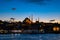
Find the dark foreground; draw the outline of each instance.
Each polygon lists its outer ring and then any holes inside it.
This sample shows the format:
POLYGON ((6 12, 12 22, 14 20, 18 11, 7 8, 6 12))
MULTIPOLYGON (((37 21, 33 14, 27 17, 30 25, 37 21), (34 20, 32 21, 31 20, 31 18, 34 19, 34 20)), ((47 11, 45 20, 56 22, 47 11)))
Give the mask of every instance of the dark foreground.
POLYGON ((60 34, 0 34, 0 40, 60 40, 60 34))
POLYGON ((37 21, 35 22, 31 21, 29 18, 25 18, 23 21, 23 22, 18 21, 20 22, 9 22, 0 20, 0 33, 4 34, 7 33, 7 34, 10 33, 8 34, 13 33, 29 33, 30 34, 31 33, 35 34, 33 33, 40 33, 38 34, 43 33, 60 33, 60 24, 58 23, 46 23, 37 21))

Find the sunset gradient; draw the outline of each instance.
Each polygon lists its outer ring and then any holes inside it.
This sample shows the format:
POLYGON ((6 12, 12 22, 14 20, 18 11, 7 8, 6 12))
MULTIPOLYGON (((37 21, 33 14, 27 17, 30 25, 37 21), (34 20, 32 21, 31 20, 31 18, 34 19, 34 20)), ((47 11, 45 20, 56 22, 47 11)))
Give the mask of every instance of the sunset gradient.
POLYGON ((31 16, 32 14, 35 22, 38 17, 40 18, 40 21, 46 22, 50 22, 48 21, 51 20, 55 19, 56 21, 56 22, 60 23, 60 0, 54 0, 47 2, 48 1, 44 1, 44 4, 39 4, 26 2, 25 0, 24 1, 18 0, 8 0, 10 1, 4 0, 0 0, 0 20, 9 20, 12 16, 12 18, 16 18, 14 19, 18 21, 23 21, 25 18, 31 16), (15 10, 11 9, 13 8, 17 8, 15 10))

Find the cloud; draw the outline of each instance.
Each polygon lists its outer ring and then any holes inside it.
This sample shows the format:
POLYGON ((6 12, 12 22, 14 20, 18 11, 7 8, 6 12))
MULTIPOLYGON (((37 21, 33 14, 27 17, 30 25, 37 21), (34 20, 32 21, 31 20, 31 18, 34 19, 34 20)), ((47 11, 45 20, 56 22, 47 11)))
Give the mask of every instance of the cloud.
POLYGON ((26 2, 35 4, 39 5, 43 5, 48 3, 46 2, 51 2, 53 0, 23 0, 26 2))

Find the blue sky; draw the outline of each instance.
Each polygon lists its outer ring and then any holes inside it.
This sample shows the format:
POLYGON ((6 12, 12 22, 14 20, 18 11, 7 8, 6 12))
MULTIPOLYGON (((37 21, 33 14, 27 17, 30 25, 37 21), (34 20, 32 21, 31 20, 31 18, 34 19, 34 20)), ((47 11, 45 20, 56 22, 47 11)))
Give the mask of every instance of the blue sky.
POLYGON ((0 0, 0 20, 10 20, 8 19, 12 17, 15 18, 17 20, 24 20, 25 17, 28 17, 32 15, 33 13, 34 18, 33 16, 34 20, 39 17, 40 19, 40 21, 49 21, 51 19, 56 19, 59 23, 60 21, 60 17, 59 19, 60 15, 60 0, 54 0, 48 1, 44 0, 42 3, 36 2, 30 2, 25 0, 21 1, 23 0, 0 0), (16 8, 16 10, 12 10, 12 8, 16 8))

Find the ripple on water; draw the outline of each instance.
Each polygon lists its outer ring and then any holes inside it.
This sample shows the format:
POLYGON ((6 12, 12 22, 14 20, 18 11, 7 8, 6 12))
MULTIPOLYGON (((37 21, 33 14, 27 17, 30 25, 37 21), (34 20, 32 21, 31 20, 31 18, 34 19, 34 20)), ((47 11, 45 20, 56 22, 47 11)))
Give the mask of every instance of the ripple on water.
POLYGON ((0 34, 0 40, 60 40, 60 34, 0 34))

